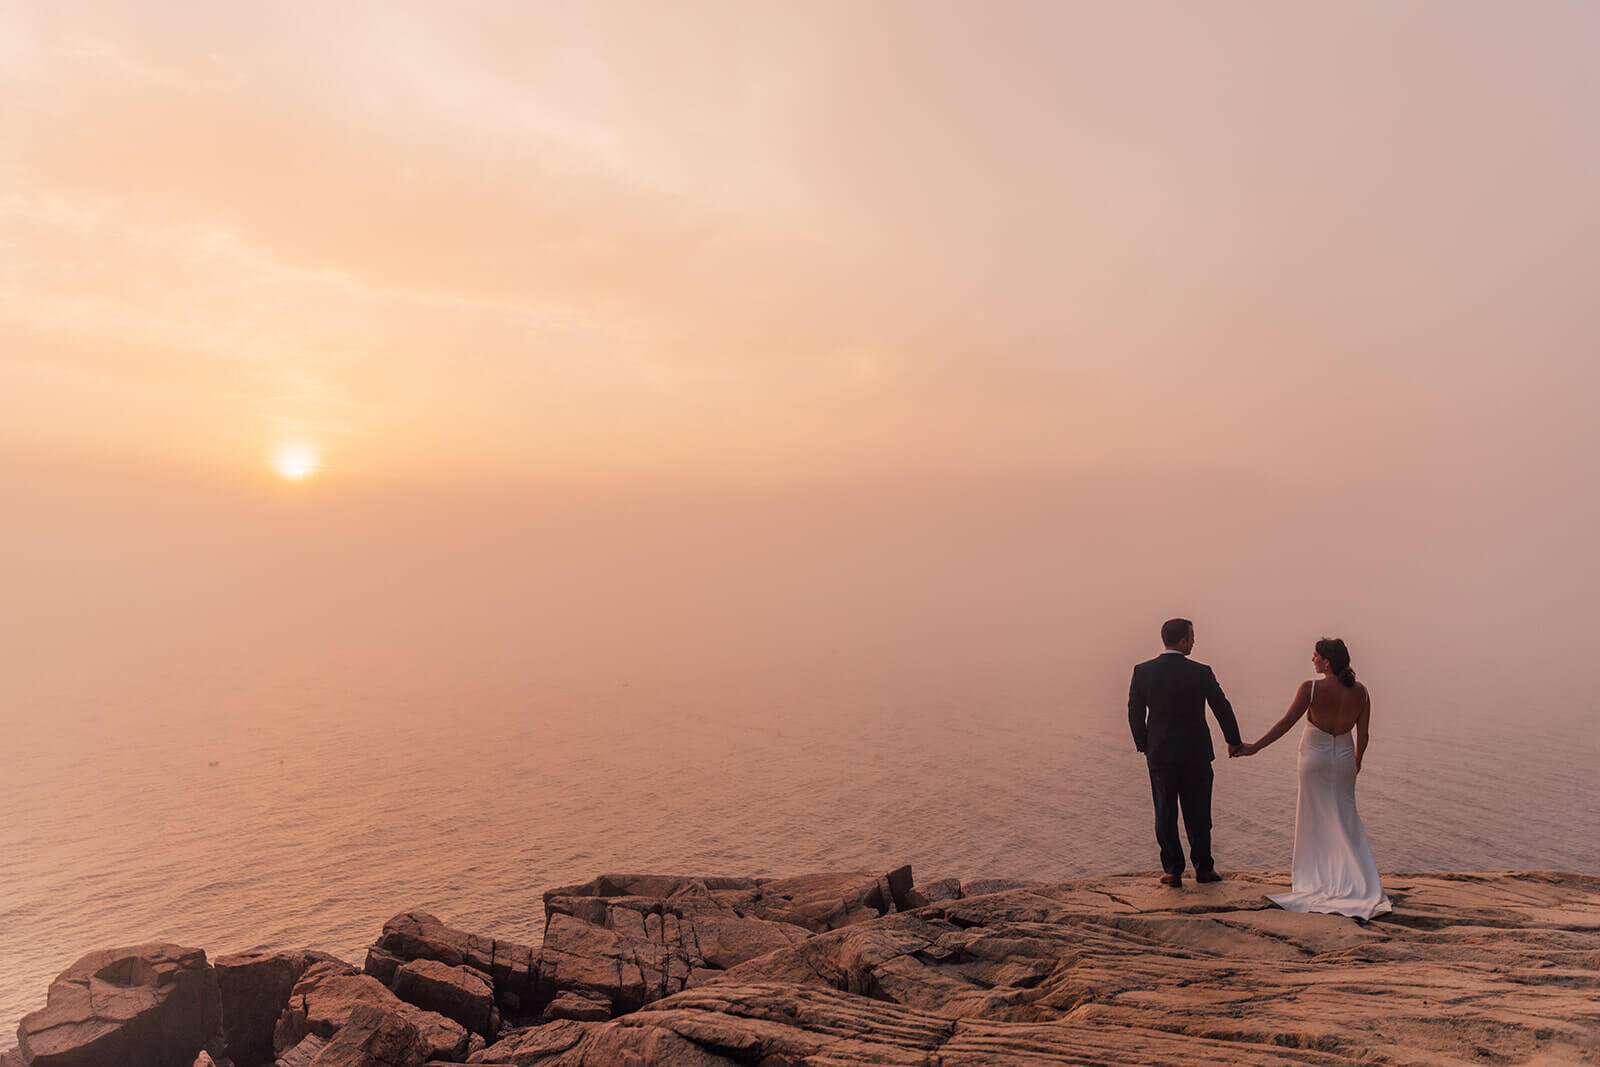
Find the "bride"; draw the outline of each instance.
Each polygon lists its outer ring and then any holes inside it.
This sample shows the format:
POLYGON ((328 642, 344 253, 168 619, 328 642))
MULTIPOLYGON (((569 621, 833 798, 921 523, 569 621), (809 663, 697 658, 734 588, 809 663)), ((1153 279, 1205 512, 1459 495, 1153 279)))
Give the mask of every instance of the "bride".
POLYGON ((1249 757, 1282 737, 1303 714, 1308 719, 1299 744, 1298 765, 1299 784, 1292 868, 1292 891, 1269 898, 1289 911, 1336 913, 1366 919, 1391 910, 1355 800, 1355 785, 1369 741, 1370 695, 1350 667, 1350 656, 1343 640, 1324 638, 1316 643, 1311 665, 1323 678, 1302 683, 1287 713, 1256 742, 1242 746, 1240 755, 1249 757))

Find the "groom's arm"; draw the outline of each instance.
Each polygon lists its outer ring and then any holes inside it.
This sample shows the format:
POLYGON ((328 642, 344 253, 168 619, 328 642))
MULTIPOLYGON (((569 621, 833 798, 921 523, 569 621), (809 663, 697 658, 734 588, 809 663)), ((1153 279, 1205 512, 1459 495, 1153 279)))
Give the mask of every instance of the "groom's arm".
POLYGON ((1208 688, 1206 698, 1222 730, 1225 739, 1230 747, 1242 745, 1242 739, 1233 710, 1212 670, 1208 666, 1207 671, 1208 688))
POLYGON ((1148 732, 1146 713, 1147 703, 1137 668, 1135 668, 1130 684, 1128 707, 1129 723, 1137 751, 1142 753, 1146 751, 1148 732))

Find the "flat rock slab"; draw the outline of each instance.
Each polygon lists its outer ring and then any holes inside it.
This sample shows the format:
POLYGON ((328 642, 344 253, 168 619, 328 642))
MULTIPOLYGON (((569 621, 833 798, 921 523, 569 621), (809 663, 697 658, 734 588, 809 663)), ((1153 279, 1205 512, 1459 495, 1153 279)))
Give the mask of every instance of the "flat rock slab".
POLYGON ((585 996, 574 992, 566 992, 556 997, 545 1009, 543 1015, 546 1020, 567 1019, 591 1022, 608 1020, 612 1015, 609 1001, 585 996))
POLYGON ((467 966, 449 966, 437 961, 424 959, 408 962, 397 969, 391 988, 402 999, 415 1006, 438 1013, 481 1035, 492 1036, 497 1026, 492 985, 488 975, 467 966))
POLYGON ((1146 875, 1006 889, 883 914, 764 954, 608 1022, 564 1020, 529 1029, 474 1055, 475 1062, 572 1066, 593 1064, 872 1063, 948 1067, 967 1064, 1200 1062, 1279 1063, 1600 1062, 1600 878, 1544 872, 1492 872, 1462 875, 1392 875, 1384 879, 1396 911, 1369 923, 1338 916, 1282 912, 1265 899, 1288 886, 1286 875, 1233 875, 1216 884, 1169 890, 1146 875))

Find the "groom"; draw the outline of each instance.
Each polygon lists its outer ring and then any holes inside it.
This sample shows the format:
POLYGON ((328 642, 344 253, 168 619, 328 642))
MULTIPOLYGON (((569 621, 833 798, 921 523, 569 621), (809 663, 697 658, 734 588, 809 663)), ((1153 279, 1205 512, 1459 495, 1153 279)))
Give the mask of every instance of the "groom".
POLYGON ((1222 880, 1215 870, 1210 841, 1213 748, 1204 709, 1208 701, 1233 755, 1243 746, 1234 713, 1211 668, 1188 658, 1196 642, 1192 621, 1172 618, 1160 628, 1165 652, 1134 667, 1129 695, 1129 721, 1137 750, 1146 755, 1155 809, 1155 825, 1163 872, 1161 884, 1181 888, 1185 859, 1178 835, 1178 816, 1181 809, 1197 881, 1204 883, 1222 880))

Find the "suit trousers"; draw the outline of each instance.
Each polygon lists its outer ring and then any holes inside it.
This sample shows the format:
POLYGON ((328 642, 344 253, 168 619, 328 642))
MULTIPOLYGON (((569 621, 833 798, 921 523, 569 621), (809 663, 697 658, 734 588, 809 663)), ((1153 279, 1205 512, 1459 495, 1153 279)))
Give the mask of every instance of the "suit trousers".
POLYGON ((1190 848, 1190 858, 1197 873, 1214 870, 1214 861, 1211 851, 1211 802, 1213 772, 1210 760, 1175 763, 1148 763, 1155 813, 1155 829, 1163 869, 1167 874, 1181 875, 1186 867, 1178 832, 1178 820, 1180 808, 1190 848))

